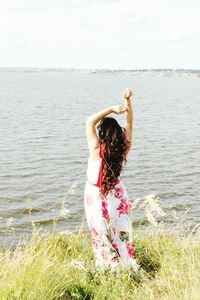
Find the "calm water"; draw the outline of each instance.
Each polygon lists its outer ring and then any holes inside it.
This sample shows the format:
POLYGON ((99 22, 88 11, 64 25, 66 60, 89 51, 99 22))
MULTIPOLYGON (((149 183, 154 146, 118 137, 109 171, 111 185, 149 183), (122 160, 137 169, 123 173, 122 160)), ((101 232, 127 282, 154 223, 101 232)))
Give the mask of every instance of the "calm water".
MULTIPOLYGON (((165 223, 176 222, 173 218, 174 211, 179 219, 188 210, 184 218, 186 223, 194 225, 199 222, 200 212, 200 190, 199 186, 200 172, 199 158, 200 150, 200 78, 185 77, 132 76, 116 74, 90 74, 53 72, 41 73, 0 72, 0 234, 1 238, 0 243, 4 240, 6 222, 13 216, 9 231, 10 239, 14 238, 12 232, 17 236, 24 234, 29 234, 31 230, 30 220, 41 223, 42 228, 52 228, 52 222, 55 217, 58 219, 57 230, 75 230, 82 222, 87 229, 83 201, 83 194, 86 175, 88 152, 85 135, 85 120, 88 115, 113 104, 118 104, 124 88, 129 86, 136 92, 133 100, 134 118, 133 147, 129 155, 123 178, 130 196, 132 200, 153 193, 160 197, 161 206, 168 215, 164 219, 165 223), (70 212, 69 217, 58 216, 63 199, 70 212), (72 184, 76 185, 75 191, 68 191, 72 184), (31 217, 27 210, 32 205, 32 212, 31 217)), ((143 212, 136 211, 132 218, 144 220, 145 216, 143 212)), ((123 126, 124 115, 117 118, 123 126)))

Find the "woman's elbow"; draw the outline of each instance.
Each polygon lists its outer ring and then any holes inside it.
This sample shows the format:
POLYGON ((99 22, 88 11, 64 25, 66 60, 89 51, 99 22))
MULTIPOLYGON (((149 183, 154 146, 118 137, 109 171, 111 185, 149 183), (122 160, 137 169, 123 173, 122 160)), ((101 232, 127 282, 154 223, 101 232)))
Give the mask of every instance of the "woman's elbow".
POLYGON ((132 146, 132 141, 128 140, 126 140, 126 148, 130 150, 132 146))
POLYGON ((90 116, 86 118, 86 127, 88 127, 92 126, 94 122, 93 121, 91 116, 90 116))
POLYGON ((86 124, 85 122, 87 128, 91 122, 91 117, 90 116, 86 118, 86 124))

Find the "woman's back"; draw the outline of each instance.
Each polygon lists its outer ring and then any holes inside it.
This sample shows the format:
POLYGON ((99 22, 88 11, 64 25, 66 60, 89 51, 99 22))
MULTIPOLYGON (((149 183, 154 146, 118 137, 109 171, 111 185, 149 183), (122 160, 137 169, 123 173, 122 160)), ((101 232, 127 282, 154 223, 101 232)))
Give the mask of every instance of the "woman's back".
POLYGON ((98 154, 99 158, 95 160, 94 161, 91 157, 91 155, 88 160, 87 176, 87 180, 92 184, 93 184, 99 188, 101 188, 102 180, 102 175, 104 159, 104 152, 103 154, 105 144, 100 144, 100 146, 98 150, 98 154))
POLYGON ((87 176, 87 180, 92 184, 96 185, 98 181, 99 174, 101 165, 101 159, 96 160, 92 160, 91 158, 88 159, 87 176))

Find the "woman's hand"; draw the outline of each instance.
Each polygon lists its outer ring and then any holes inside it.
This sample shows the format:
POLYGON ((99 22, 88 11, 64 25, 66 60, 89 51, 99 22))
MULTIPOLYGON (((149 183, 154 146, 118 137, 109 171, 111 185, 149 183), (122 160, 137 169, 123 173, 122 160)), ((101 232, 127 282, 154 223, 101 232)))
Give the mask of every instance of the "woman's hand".
POLYGON ((115 105, 117 106, 112 106, 112 112, 116 114, 122 114, 126 112, 126 108, 122 108, 122 106, 120 105, 115 105))
POLYGON ((123 94, 123 98, 126 100, 130 100, 133 94, 132 90, 128 88, 126 88, 123 94))

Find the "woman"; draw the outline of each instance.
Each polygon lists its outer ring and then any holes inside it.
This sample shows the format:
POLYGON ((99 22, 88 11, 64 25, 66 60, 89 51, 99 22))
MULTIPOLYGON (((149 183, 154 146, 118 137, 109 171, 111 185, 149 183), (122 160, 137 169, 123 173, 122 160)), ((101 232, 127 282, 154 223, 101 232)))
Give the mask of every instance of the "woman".
POLYGON ((126 158, 131 146, 132 134, 132 107, 131 103, 132 91, 127 88, 124 93, 125 108, 123 109, 119 106, 112 106, 96 113, 87 118, 86 125, 87 138, 90 155, 88 160, 87 179, 85 186, 84 202, 84 206, 88 225, 92 235, 92 245, 95 258, 95 268, 100 269, 107 268, 112 271, 121 266, 128 266, 135 271, 138 267, 135 259, 134 250, 134 245, 130 238, 130 232, 131 228, 130 217, 131 204, 125 186, 120 177, 121 172, 123 167, 126 162, 126 158), (125 113, 125 128, 121 127, 115 119, 107 116, 111 113, 120 114, 125 113), (99 123, 96 129, 96 125, 99 121, 99 123))

